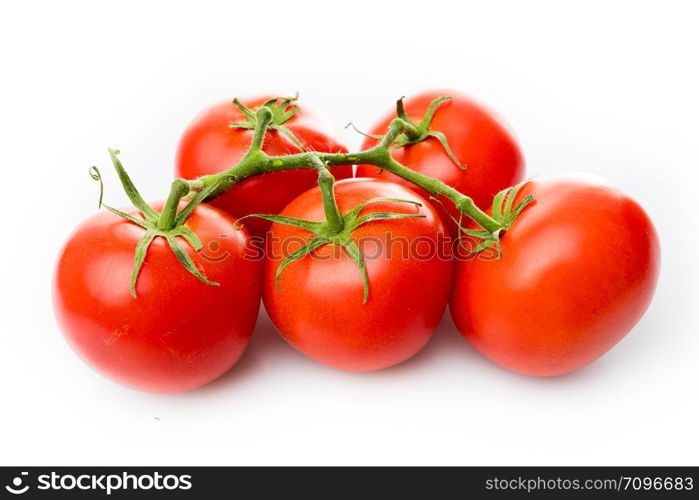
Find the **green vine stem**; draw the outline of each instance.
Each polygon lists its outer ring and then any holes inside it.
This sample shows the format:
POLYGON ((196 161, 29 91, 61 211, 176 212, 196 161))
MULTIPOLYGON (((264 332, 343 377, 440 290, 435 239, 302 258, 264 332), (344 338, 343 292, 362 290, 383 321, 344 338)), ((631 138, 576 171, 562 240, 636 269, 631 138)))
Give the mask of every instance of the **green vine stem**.
POLYGON ((485 230, 491 233, 501 230, 503 226, 476 206, 471 198, 438 180, 414 171, 404 166, 392 158, 390 149, 399 135, 403 133, 410 124, 400 118, 393 119, 388 132, 374 148, 356 153, 336 153, 308 152, 285 156, 270 156, 261 151, 261 145, 272 117, 271 111, 262 106, 256 113, 257 126, 252 144, 247 154, 237 165, 219 174, 204 176, 188 182, 191 193, 196 193, 216 184, 216 188, 211 190, 206 200, 214 198, 222 194, 238 183, 250 177, 266 173, 294 169, 317 169, 318 160, 329 166, 337 166, 359 164, 370 164, 404 178, 434 196, 443 196, 452 201, 458 211, 471 218, 485 230))

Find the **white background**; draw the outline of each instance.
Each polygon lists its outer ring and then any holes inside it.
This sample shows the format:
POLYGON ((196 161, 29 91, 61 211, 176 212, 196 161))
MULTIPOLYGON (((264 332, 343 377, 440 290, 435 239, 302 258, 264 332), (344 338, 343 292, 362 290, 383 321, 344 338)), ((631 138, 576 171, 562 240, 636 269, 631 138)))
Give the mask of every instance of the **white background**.
MULTIPOLYGON (((698 136, 697 9, 689 2, 427 2, 229 2, 87 2, 5 3, 0 12, 1 80, 0 132, 3 191, 0 350, 0 464, 698 464, 697 234, 698 136), (98 164, 107 175, 106 200, 116 205, 127 203, 109 167, 106 147, 116 147, 145 197, 158 200, 167 193, 178 136, 195 113, 212 102, 257 92, 302 93, 302 98, 328 111, 340 127, 351 120, 365 129, 400 96, 434 86, 462 89, 495 108, 515 129, 527 158, 529 174, 576 170, 592 171, 618 184, 644 204, 658 226, 663 248, 663 269, 655 300, 639 326, 619 345, 591 367, 565 378, 539 379, 514 375, 476 356, 446 319, 430 345, 411 362, 375 374, 347 374, 312 363, 286 345, 263 318, 244 358, 228 375, 200 390, 177 396, 148 395, 121 388, 95 374, 70 351, 55 325, 50 302, 50 281, 57 251, 73 227, 96 210, 98 186, 86 175, 89 165, 98 164)), ((346 143, 357 147, 360 138, 346 132, 346 143)))

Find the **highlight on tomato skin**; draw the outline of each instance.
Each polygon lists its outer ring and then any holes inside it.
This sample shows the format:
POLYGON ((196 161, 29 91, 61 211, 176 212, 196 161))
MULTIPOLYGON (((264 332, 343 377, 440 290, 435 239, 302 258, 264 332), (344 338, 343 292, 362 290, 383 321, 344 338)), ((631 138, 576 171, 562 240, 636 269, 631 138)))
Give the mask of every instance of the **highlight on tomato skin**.
MULTIPOLYGON (((245 230, 233 230, 234 218, 212 207, 199 204, 187 221, 187 226, 198 235, 204 246, 201 252, 195 252, 188 246, 182 245, 200 270, 219 286, 204 284, 181 265, 163 238, 156 238, 151 245, 137 282, 138 298, 131 296, 130 283, 136 245, 145 232, 142 228, 110 212, 103 211, 87 219, 70 236, 59 257, 54 277, 53 300, 55 313, 60 329, 75 352, 94 369, 117 383, 142 391, 158 393, 177 393, 197 388, 221 376, 236 363, 246 348, 254 327, 260 304, 260 261, 244 258, 248 236, 245 230)), ((124 211, 137 218, 139 212, 132 208, 124 211)), ((152 205, 160 211, 163 202, 152 205)))
MULTIPOLYGON (((187 127, 180 140, 176 156, 176 176, 188 179, 195 179, 201 176, 220 173, 236 165, 248 151, 255 130, 231 127, 230 124, 244 121, 244 115, 232 101, 225 101, 214 105, 200 112, 187 127)), ((318 175, 312 170, 299 169, 261 174, 244 180, 210 203, 238 218, 254 213, 277 214, 297 196, 316 185, 318 175)), ((335 130, 324 115, 308 106, 295 101, 289 106, 298 106, 298 112, 283 124, 296 137, 306 150, 332 153, 348 151, 346 147, 335 140, 335 130)), ((277 130, 268 130, 262 149, 266 154, 278 156, 296 154, 303 151, 292 141, 277 130)), ((270 224, 267 220, 251 218, 243 222, 252 236, 264 236, 270 224)), ((251 109, 256 108, 275 96, 265 95, 240 100, 242 104, 251 109)), ((332 168, 332 173, 339 179, 352 177, 351 165, 332 168)))
MULTIPOLYGON (((385 202, 368 205, 362 210, 361 215, 377 212, 395 212, 420 215, 425 217, 371 222, 355 230, 351 236, 365 252, 369 289, 368 301, 363 305, 363 286, 360 271, 344 250, 332 245, 321 246, 313 254, 291 263, 281 273, 278 288, 275 281, 282 255, 293 251, 308 236, 307 232, 297 228, 274 223, 270 230, 263 276, 263 301, 270 318, 281 335, 295 348, 313 360, 340 370, 353 371, 374 371, 398 364, 412 357, 424 348, 434 333, 445 311, 451 281, 452 257, 438 252, 438 244, 445 242, 446 230, 434 208, 415 192, 397 184, 376 179, 356 178, 336 182, 335 189, 338 205, 343 213, 372 198, 383 197, 411 200, 421 204, 419 208, 403 203, 385 202), (422 241, 423 249, 419 254, 403 245, 422 241)), ((323 210, 320 189, 314 188, 298 197, 283 210, 282 215, 312 220, 322 220, 323 210)))
MULTIPOLYGON (((514 136, 498 117, 480 103, 458 91, 444 89, 426 91, 404 99, 404 109, 411 120, 418 121, 425 115, 430 103, 441 97, 448 96, 452 99, 439 105, 428 129, 443 133, 452 151, 464 168, 457 166, 436 138, 431 137, 419 143, 403 146, 392 151, 393 158, 406 167, 439 180, 472 198, 478 207, 488 207, 495 194, 508 187, 520 183, 525 177, 525 164, 522 152, 514 136)), ((406 180, 391 173, 371 165, 358 165, 356 176, 383 178, 409 187, 429 199, 429 195, 406 180)), ((391 120, 397 117, 397 111, 393 110, 380 118, 367 133, 371 135, 384 135, 391 120)), ((458 214, 449 199, 438 197, 443 203, 437 207, 458 218, 458 214)), ((378 143, 377 139, 367 136, 362 145, 362 150, 369 149, 378 143)), ((452 223, 450 218, 444 216, 450 231, 455 235, 456 225, 452 223)))
POLYGON ((621 340, 638 322, 650 304, 657 282, 660 265, 660 250, 658 236, 651 220, 638 203, 617 189, 590 176, 551 175, 532 178, 518 194, 515 203, 531 193, 536 200, 521 213, 516 223, 501 238, 502 256, 501 260, 457 259, 450 303, 451 314, 458 329, 476 350, 492 361, 515 372, 538 376, 556 376, 576 371, 595 361, 621 340))

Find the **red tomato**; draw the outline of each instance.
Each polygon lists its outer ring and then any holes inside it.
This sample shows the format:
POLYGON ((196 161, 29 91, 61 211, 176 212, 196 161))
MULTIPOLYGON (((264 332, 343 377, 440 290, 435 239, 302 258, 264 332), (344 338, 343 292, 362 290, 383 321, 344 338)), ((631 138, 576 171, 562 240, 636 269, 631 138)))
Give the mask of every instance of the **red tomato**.
MULTIPOLYGON (((486 208, 498 192, 523 180, 525 170, 523 157, 514 138, 493 114, 469 98, 458 92, 443 90, 420 93, 404 101, 406 114, 415 122, 419 122, 433 100, 443 96, 449 96, 453 99, 439 106, 431 123, 430 130, 444 133, 451 149, 456 157, 467 169, 462 169, 454 163, 438 140, 431 137, 419 143, 398 148, 393 153, 393 157, 406 167, 439 180, 472 198, 478 207, 486 208)), ((373 165, 358 165, 357 177, 381 177, 414 188, 413 184, 387 171, 380 171, 373 165)), ((393 112, 388 113, 375 124, 368 133, 374 135, 385 134, 391 121, 398 116, 393 112)), ((449 200, 439 197, 447 210, 458 219, 458 214, 449 200)), ((378 140, 367 137, 361 148, 365 150, 376 145, 378 140)), ((418 190, 420 194, 429 198, 426 192, 418 190)), ((455 225, 448 223, 453 230, 455 225)))
MULTIPOLYGON (((182 266, 162 237, 157 237, 151 244, 137 282, 138 298, 131 297, 130 284, 136 245, 144 233, 144 229, 109 212, 101 212, 82 223, 69 239, 59 258, 54 283, 54 305, 59 325, 68 341, 77 353, 94 368, 106 376, 124 385, 147 392, 172 393, 193 389, 214 380, 233 366, 246 348, 257 317, 260 299, 260 262, 245 258, 247 232, 232 230, 234 218, 213 208, 199 205, 185 224, 199 236, 204 246, 198 254, 182 239, 182 244, 202 273, 220 286, 205 285, 182 266)), ((139 212, 133 208, 125 211, 136 218, 139 212)))
MULTIPOLYGON (((231 102, 222 102, 207 109, 194 119, 182 136, 176 156, 176 176, 188 179, 193 179, 201 176, 219 173, 230 168, 240 161, 249 148, 254 131, 228 127, 231 123, 244 121, 243 113, 231 102)), ((253 213, 278 214, 292 199, 317 184, 317 173, 312 170, 290 170, 259 175, 245 180, 210 203, 238 218, 253 213)), ((331 129, 319 114, 299 105, 299 112, 285 124, 306 149, 324 152, 347 152, 347 148, 333 140, 331 129)), ((278 156, 303 152, 286 137, 277 131, 269 129, 262 150, 268 154, 278 156)), ((243 223, 253 236, 263 236, 271 224, 264 219, 250 218, 243 223)), ((243 104, 252 109, 260 106, 272 96, 243 100, 243 104)), ((352 177, 350 166, 332 169, 337 178, 352 177)))
MULTIPOLYGON (((314 360, 339 369, 354 371, 367 371, 380 369, 405 361, 420 351, 430 339, 442 317, 447 303, 451 277, 451 255, 440 255, 439 248, 445 241, 444 226, 435 210, 421 197, 405 187, 392 183, 369 179, 349 179, 336 183, 335 190, 339 208, 344 214, 362 202, 378 197, 387 197, 414 200, 424 205, 420 208, 403 203, 383 202, 368 205, 360 213, 387 212, 422 214, 426 217, 370 222, 353 231, 352 236, 363 254, 368 273, 369 291, 368 302, 363 304, 363 283, 359 269, 344 248, 330 244, 324 245, 311 254, 289 264, 281 273, 280 288, 275 287, 275 274, 283 259, 307 241, 311 233, 297 228, 274 223, 268 236, 268 252, 263 275, 263 300, 271 319, 281 334, 291 345, 314 360)), ((315 188, 301 195, 283 210, 282 215, 317 221, 324 220, 320 190, 315 188)))
POLYGON ((501 238, 502 256, 501 260, 459 260, 456 266, 450 309, 458 329, 475 348, 492 361, 517 372, 540 376, 559 375, 577 370, 596 360, 624 337, 639 320, 649 305, 656 285, 659 269, 659 243, 653 223, 637 203, 616 189, 588 178, 569 176, 548 176, 529 181, 516 196, 515 204, 530 193, 536 200, 523 211, 513 225, 501 238))

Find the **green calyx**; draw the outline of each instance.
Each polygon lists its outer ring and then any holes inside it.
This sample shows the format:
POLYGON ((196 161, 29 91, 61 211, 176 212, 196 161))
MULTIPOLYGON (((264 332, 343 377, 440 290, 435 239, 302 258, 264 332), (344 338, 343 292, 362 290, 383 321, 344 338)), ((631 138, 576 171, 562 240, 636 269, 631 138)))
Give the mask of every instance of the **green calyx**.
MULTIPOLYGON (((397 100, 396 106, 397 116, 403 123, 403 130, 392 142, 390 149, 392 151, 405 146, 416 144, 431 138, 438 140, 446 153, 455 165, 461 169, 466 169, 466 166, 461 163, 456 157, 449 145, 447 138, 443 132, 431 130, 430 126, 436 112, 440 105, 451 101, 451 97, 447 96, 443 96, 436 99, 431 102, 426 113, 419 122, 413 121, 407 114, 404 108, 403 97, 397 100)), ((360 131, 351 123, 347 126, 352 126, 354 130, 363 135, 378 140, 383 140, 385 136, 368 134, 360 131)))
POLYGON ((241 122, 236 122, 228 125, 232 128, 238 128, 252 130, 256 130, 259 126, 257 114, 256 111, 263 107, 271 111, 272 117, 266 127, 269 130, 275 130, 283 135, 302 151, 306 151, 302 143, 285 124, 295 116, 299 111, 299 107, 295 104, 300 94, 296 93, 293 97, 275 97, 266 101, 259 107, 255 109, 250 109, 235 98, 233 102, 243 114, 245 121, 241 122))
POLYGON ((360 212, 369 204, 383 202, 407 203, 421 208, 420 203, 414 201, 394 198, 374 198, 358 205, 346 213, 340 215, 342 224, 340 230, 334 229, 328 221, 319 222, 278 215, 266 214, 252 214, 238 220, 239 222, 248 217, 256 217, 302 229, 312 234, 310 241, 284 259, 278 268, 276 274, 276 286, 279 287, 281 273, 289 264, 301 259, 326 244, 338 245, 344 248, 357 266, 362 276, 364 292, 363 299, 363 304, 367 303, 369 295, 369 285, 366 267, 362 254, 352 234, 358 228, 372 221, 412 218, 424 218, 424 215, 387 212, 375 212, 360 216, 360 212))
POLYGON ((141 212, 143 219, 137 218, 103 203, 103 182, 99 170, 94 166, 90 168, 90 176, 100 183, 100 189, 99 208, 103 207, 115 214, 143 228, 145 232, 136 247, 134 265, 131 277, 131 293, 133 297, 137 298, 136 283, 149 248, 156 237, 163 237, 182 266, 201 281, 209 285, 220 285, 205 278, 196 266, 177 238, 181 237, 197 252, 203 247, 201 240, 195 233, 185 225, 187 219, 197 205, 211 193, 211 188, 201 191, 185 207, 178 211, 180 199, 189 192, 188 184, 184 181, 179 179, 173 182, 171 193, 162 212, 158 212, 145 202, 134 185, 117 156, 119 152, 115 150, 109 149, 109 154, 125 191, 134 206, 141 212))
POLYGON ((499 192, 494 198, 492 204, 492 217, 501 226, 493 232, 483 229, 467 229, 462 226, 462 216, 457 221, 452 215, 451 217, 458 226, 460 235, 467 235, 481 240, 479 244, 472 249, 466 248, 462 241, 460 241, 461 247, 470 253, 478 253, 494 245, 497 250, 497 255, 500 259, 502 255, 500 242, 500 238, 513 224, 517 218, 528 205, 534 201, 533 195, 528 195, 518 203, 514 205, 515 198, 521 189, 528 181, 525 181, 512 187, 507 188, 499 192))

